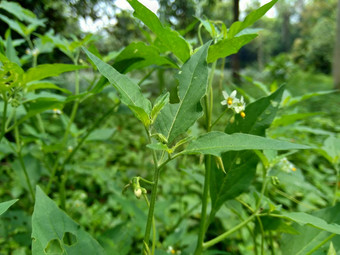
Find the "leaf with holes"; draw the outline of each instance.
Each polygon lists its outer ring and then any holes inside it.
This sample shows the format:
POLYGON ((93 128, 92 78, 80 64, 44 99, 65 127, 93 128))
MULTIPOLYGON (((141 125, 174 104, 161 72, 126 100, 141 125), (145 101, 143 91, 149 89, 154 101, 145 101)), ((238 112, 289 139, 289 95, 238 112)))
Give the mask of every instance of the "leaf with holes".
POLYGON ((36 192, 36 196, 34 210, 32 218, 32 253, 36 255, 53 254, 51 253, 64 254, 105 254, 104 250, 95 239, 94 239, 86 232, 64 212, 58 208, 54 202, 48 197, 44 193, 37 185, 36 192))

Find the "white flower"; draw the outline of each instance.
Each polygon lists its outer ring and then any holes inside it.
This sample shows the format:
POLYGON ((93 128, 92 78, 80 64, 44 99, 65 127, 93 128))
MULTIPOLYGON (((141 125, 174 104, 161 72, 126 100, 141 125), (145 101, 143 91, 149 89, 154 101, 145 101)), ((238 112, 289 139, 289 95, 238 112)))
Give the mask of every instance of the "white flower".
POLYGON ((236 96, 237 92, 235 89, 234 91, 232 91, 230 95, 226 92, 224 91, 222 92, 223 96, 226 99, 221 102, 222 105, 228 105, 228 108, 232 108, 232 106, 235 100, 237 100, 236 96))
POLYGON ((239 113, 244 111, 245 109, 245 104, 243 96, 241 96, 241 99, 236 101, 236 99, 233 105, 235 107, 233 107, 236 113, 239 113))

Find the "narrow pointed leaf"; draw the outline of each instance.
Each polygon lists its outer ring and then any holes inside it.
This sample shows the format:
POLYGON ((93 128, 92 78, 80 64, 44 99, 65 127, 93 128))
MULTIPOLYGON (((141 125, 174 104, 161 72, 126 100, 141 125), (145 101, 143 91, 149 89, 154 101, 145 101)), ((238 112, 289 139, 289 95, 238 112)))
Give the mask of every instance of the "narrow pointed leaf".
POLYGON ((62 73, 87 68, 87 66, 80 66, 68 64, 42 64, 44 65, 39 65, 28 70, 24 77, 25 83, 29 83, 28 82, 41 80, 48 77, 58 76, 62 73))
POLYGON ((17 199, 13 199, 15 200, 12 200, 0 203, 0 215, 1 215, 9 209, 9 207, 10 207, 19 200, 17 199))
POLYGON ((131 80, 125 75, 121 74, 111 66, 104 62, 84 48, 83 49, 96 66, 101 74, 106 77, 109 81, 116 89, 120 94, 122 102, 128 106, 133 106, 138 107, 144 110, 147 115, 149 115, 151 111, 151 102, 143 96, 139 86, 131 80))
POLYGON ((320 218, 313 215, 302 212, 282 212, 281 215, 282 215, 286 218, 295 222, 301 225, 309 225, 316 228, 340 235, 340 225, 338 224, 332 223, 328 223, 324 220, 320 218))
POLYGON ((184 63, 190 56, 190 47, 187 41, 176 31, 168 27, 163 27, 160 21, 156 15, 137 0, 128 0, 129 4, 131 5, 134 10, 134 16, 143 22, 157 37, 162 43, 163 46, 165 47, 181 60, 184 63))
POLYGON ((258 36, 256 35, 258 34, 245 34, 247 35, 242 35, 238 37, 228 38, 224 39, 213 45, 209 48, 209 52, 207 62, 211 63, 215 61, 220 58, 223 58, 236 53, 240 50, 240 48, 251 41, 258 36))
POLYGON ((286 141, 282 141, 248 134, 235 133, 231 135, 226 134, 222 132, 215 131, 203 135, 199 137, 194 141, 190 143, 183 153, 188 154, 207 154, 217 156, 221 156, 222 153, 229 151, 254 150, 279 150, 302 149, 306 149, 310 148, 309 146, 291 143, 286 141))
POLYGON ((260 7, 259 9, 255 10, 248 14, 243 22, 239 21, 233 23, 229 30, 228 35, 228 37, 233 37, 241 31, 246 28, 252 25, 263 16, 265 15, 267 11, 273 7, 273 5, 279 0, 272 0, 272 1, 260 7))
POLYGON ((32 218, 32 253, 38 255, 46 254, 46 250, 60 250, 64 250, 66 254, 105 254, 103 249, 95 239, 94 239, 86 232, 64 212, 58 208, 54 202, 48 197, 44 193, 37 185, 36 194, 36 201, 32 218), (67 235, 72 236, 72 245, 65 244, 67 235))
POLYGON ((119 53, 115 60, 113 67, 122 73, 126 73, 136 69, 140 69, 149 66, 153 65, 162 66, 169 66, 175 68, 179 68, 172 60, 165 56, 161 56, 159 50, 154 46, 145 44, 144 42, 133 42, 127 46, 124 50, 119 53))
MULTIPOLYGON (((289 215, 292 219, 290 220, 296 220, 302 223, 306 223, 305 225, 294 223, 292 225, 299 233, 299 235, 283 234, 281 241, 281 249, 283 255, 289 255, 294 254, 298 255, 307 254, 315 248, 316 244, 320 244, 327 238, 331 235, 330 232, 335 232, 330 230, 334 230, 334 227, 340 226, 340 203, 337 203, 335 206, 326 208, 310 213, 307 218, 302 217, 301 219, 295 215, 289 215), (312 220, 317 217, 317 220, 312 220), (331 225, 330 229, 327 228, 331 225), (311 221, 308 224, 307 221, 311 221), (312 216, 313 218, 309 217, 312 216)), ((340 250, 340 234, 332 238, 333 243, 336 250, 340 250)))
POLYGON ((164 135, 170 144, 178 135, 179 135, 188 130, 203 113, 200 102, 201 98, 205 95, 207 87, 208 71, 206 60, 207 52, 210 42, 200 48, 182 67, 176 78, 178 79, 179 83, 178 90, 178 94, 180 102, 176 104, 168 104, 162 109, 155 122, 155 126, 156 130, 164 135))

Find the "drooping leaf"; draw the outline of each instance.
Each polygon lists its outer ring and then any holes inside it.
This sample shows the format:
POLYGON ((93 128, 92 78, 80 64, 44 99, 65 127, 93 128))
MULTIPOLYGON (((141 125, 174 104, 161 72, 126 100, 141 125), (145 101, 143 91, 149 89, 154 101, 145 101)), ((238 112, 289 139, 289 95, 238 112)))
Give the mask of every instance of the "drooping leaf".
POLYGON ((214 131, 200 136, 195 140, 189 144, 187 148, 182 152, 185 154, 207 154, 217 156, 221 156, 222 153, 229 151, 254 150, 280 150, 303 149, 307 149, 311 147, 299 144, 292 143, 285 141, 277 140, 248 134, 236 133, 230 135, 222 132, 214 131))
POLYGON ((245 133, 256 135, 263 136, 265 135, 265 131, 271 124, 275 117, 281 101, 282 96, 285 86, 281 86, 280 88, 270 95, 266 97, 261 98, 250 104, 245 109, 246 116, 244 120, 240 115, 236 115, 233 123, 226 126, 225 133, 231 134, 236 132, 245 133))
POLYGON ((338 224, 332 223, 328 223, 324 220, 318 217, 302 212, 281 212, 281 216, 282 215, 286 218, 295 222, 301 225, 309 225, 319 229, 323 230, 340 235, 340 225, 338 224))
POLYGON ((46 196, 42 190, 37 185, 36 192, 36 196, 34 210, 32 218, 32 253, 38 255, 44 255, 48 251, 57 251, 64 250, 66 254, 105 254, 103 248, 90 235, 80 228, 80 226, 61 210, 56 205, 50 198, 46 196))
MULTIPOLYGON (((308 254, 311 250, 315 248, 316 244, 319 244, 329 237, 334 230, 337 232, 340 225, 340 203, 337 203, 335 206, 322 209, 311 213, 305 218, 300 215, 297 218, 295 214, 288 216, 292 218, 291 220, 296 220, 305 225, 300 225, 295 222, 292 226, 301 234, 297 235, 293 235, 285 234, 282 237, 282 242, 281 246, 282 254, 285 255, 298 254, 296 255, 308 254)), ((340 236, 338 235, 332 239, 332 240, 336 250, 340 250, 340 236)), ((327 251, 328 246, 330 245, 326 243, 325 247, 327 251)))
POLYGON ((255 10, 248 14, 243 22, 239 21, 233 23, 230 28, 228 32, 228 37, 233 37, 241 31, 246 28, 252 25, 263 16, 265 15, 267 11, 273 7, 273 5, 279 0, 273 0, 268 3, 255 10))
POLYGON ((150 116, 151 108, 151 103, 148 99, 144 97, 141 91, 139 86, 131 80, 125 75, 121 74, 111 66, 104 62, 84 48, 83 49, 96 66, 101 74, 106 77, 109 81, 116 89, 120 94, 122 102, 128 106, 137 107, 144 111, 144 115, 150 116))
POLYGON ((207 87, 208 70, 206 60, 207 52, 210 42, 203 46, 184 64, 176 77, 178 79, 179 83, 178 89, 179 103, 175 104, 167 104, 160 112, 155 122, 155 126, 156 130, 164 135, 170 144, 178 136, 188 130, 194 123, 203 114, 200 102, 201 98, 205 95, 207 87))
POLYGON ((35 14, 29 10, 21 7, 18 3, 5 1, 1 1, 0 3, 0 7, 18 18, 19 20, 24 21, 31 23, 36 23, 42 25, 40 26, 44 26, 43 21, 44 20, 41 20, 37 19, 35 14))
POLYGON ((104 141, 110 139, 112 135, 113 135, 116 130, 115 128, 103 128, 101 129, 97 129, 92 132, 86 139, 86 141, 104 141))
POLYGON ((53 83, 46 81, 36 81, 34 82, 30 82, 27 86, 27 90, 28 92, 35 91, 41 89, 52 89, 61 91, 67 94, 71 94, 72 93, 68 90, 64 88, 60 87, 53 83))
POLYGON ((135 69, 140 69, 148 66, 155 65, 161 66, 166 65, 177 69, 177 65, 170 59, 164 56, 161 56, 159 51, 156 47, 151 45, 147 45, 142 42, 133 42, 126 47, 123 51, 121 51, 115 59, 115 62, 113 66, 115 69, 122 73, 126 73, 131 71, 135 69))
POLYGON ((0 15, 0 19, 9 25, 10 28, 15 31, 23 37, 26 37, 26 29, 25 25, 18 21, 14 20, 11 19, 1 14, 0 15))
POLYGON ((31 68, 25 73, 25 77, 24 79, 26 83, 33 81, 37 81, 49 77, 57 76, 61 74, 62 73, 87 68, 86 66, 80 66, 68 64, 42 64, 44 65, 39 65, 35 67, 31 68))
POLYGON ((233 54, 237 53, 241 47, 253 40, 253 39, 257 37, 257 34, 245 34, 247 35, 242 35, 238 37, 228 38, 222 40, 211 46, 210 45, 208 56, 208 60, 207 58, 208 63, 211 63, 217 60, 217 59, 226 57, 233 54))
POLYGON ((0 205, 0 215, 1 215, 9 209, 9 207, 10 207, 15 203, 19 200, 18 199, 14 199, 14 200, 7 201, 5 202, 1 202, 0 205))
POLYGON ((273 127, 284 126, 290 125, 299 120, 305 119, 310 117, 323 114, 322 112, 314 112, 312 113, 297 113, 293 114, 283 115, 276 119, 274 121, 272 125, 273 127))
POLYGON ((156 34, 157 38, 161 41, 163 46, 166 47, 170 51, 184 63, 190 56, 190 47, 187 41, 176 31, 168 27, 164 27, 156 15, 137 0, 128 0, 129 4, 131 5, 134 10, 134 16, 143 22, 152 32, 156 34))

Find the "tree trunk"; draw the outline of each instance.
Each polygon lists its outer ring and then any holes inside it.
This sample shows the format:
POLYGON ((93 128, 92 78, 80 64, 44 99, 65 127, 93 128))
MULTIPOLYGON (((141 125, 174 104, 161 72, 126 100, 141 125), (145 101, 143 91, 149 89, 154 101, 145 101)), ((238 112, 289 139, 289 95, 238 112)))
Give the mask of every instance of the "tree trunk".
POLYGON ((340 0, 338 0, 337 12, 336 31, 336 37, 334 53, 333 70, 334 88, 336 89, 340 89, 340 0))
MULTIPOLYGON (((232 76, 234 84, 235 83, 239 83, 240 81, 240 74, 239 76, 240 70, 240 62, 239 53, 232 55, 231 58, 232 76)), ((235 22, 239 20, 239 0, 233 0, 233 21, 235 22)))

